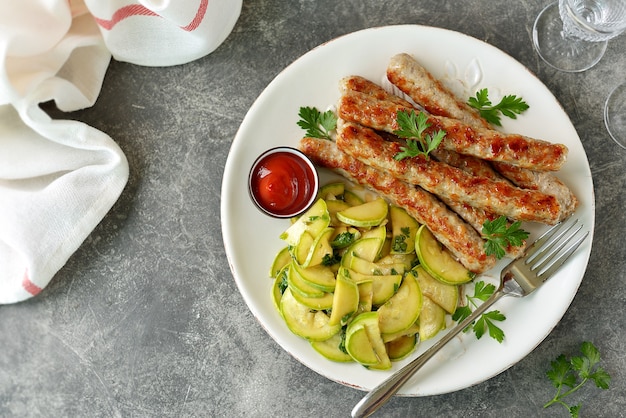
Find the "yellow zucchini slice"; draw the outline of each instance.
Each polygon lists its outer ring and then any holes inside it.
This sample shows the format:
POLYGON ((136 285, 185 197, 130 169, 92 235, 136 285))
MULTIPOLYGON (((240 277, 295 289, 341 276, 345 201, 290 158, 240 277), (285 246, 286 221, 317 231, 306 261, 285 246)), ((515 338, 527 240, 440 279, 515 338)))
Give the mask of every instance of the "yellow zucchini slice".
POLYGON ((324 296, 325 291, 316 287, 312 285, 304 279, 298 270, 298 265, 294 260, 290 265, 288 271, 288 286, 293 292, 297 292, 304 297, 315 298, 319 298, 324 296))
POLYGON ((276 278, 279 272, 286 266, 291 262, 292 257, 289 251, 289 247, 284 247, 277 253, 274 259, 270 268, 270 278, 276 278))
POLYGON ((346 254, 349 254, 371 262, 375 261, 382 247, 384 240, 377 237, 367 238, 362 237, 351 245, 346 252, 346 254))
POLYGON ((358 362, 365 366, 370 368, 383 370, 391 368, 391 363, 381 336, 378 324, 378 312, 367 312, 358 315, 348 326, 346 330, 346 338, 345 347, 349 354, 358 362))
POLYGON ((435 279, 429 274, 425 270, 422 266, 419 266, 414 269, 416 279, 419 285, 423 295, 429 298, 443 308, 447 313, 452 314, 454 313, 457 307, 459 295, 458 286, 447 284, 435 279))
MULTIPOLYGON (((386 348, 382 338, 377 318, 378 314, 376 317, 372 317, 372 319, 366 321, 365 326, 369 340, 379 360, 376 364, 368 366, 370 368, 380 370, 387 370, 391 368, 391 362, 386 351, 386 348)), ((360 314, 362 315, 370 315, 378 312, 372 312, 370 313, 360 314)))
POLYGON ((343 200, 351 206, 356 206, 360 205, 364 203, 364 201, 358 194, 351 190, 345 188, 344 193, 343 200))
POLYGON ((385 344, 388 355, 391 361, 396 361, 402 359, 406 357, 413 352, 417 344, 417 337, 414 333, 413 335, 407 335, 399 337, 385 344))
POLYGON ((418 321, 420 333, 419 333, 421 341, 427 340, 435 336, 440 330, 445 329, 445 313, 444 309, 427 297, 423 297, 423 306, 418 321))
POLYGON ((318 199, 315 203, 280 235, 280 238, 286 242, 290 246, 296 246, 300 240, 301 236, 305 230, 313 237, 317 237, 323 230, 329 226, 330 218, 326 203, 323 199, 318 199))
POLYGON ((353 206, 343 211, 337 212, 337 218, 344 223, 359 227, 365 227, 378 226, 387 218, 388 210, 388 205, 386 201, 379 197, 374 200, 357 206, 353 206))
POLYGON ((413 324, 410 327, 405 330, 396 333, 386 334, 382 334, 383 342, 387 343, 388 342, 392 341, 399 338, 400 337, 414 335, 419 333, 419 327, 417 322, 413 324))
POLYGON ((359 303, 359 291, 356 283, 346 275, 337 275, 336 284, 329 323, 333 325, 339 324, 343 325, 347 323, 350 317, 357 311, 359 303))
POLYGON ((342 259, 343 266, 362 274, 369 275, 388 275, 403 274, 405 271, 405 265, 400 263, 390 264, 381 264, 368 261, 357 256, 345 254, 344 258, 348 257, 345 263, 342 259))
POLYGON ((374 306, 378 306, 382 305, 394 295, 399 288, 402 280, 402 275, 400 274, 388 275, 375 275, 371 277, 373 278, 372 285, 372 303, 374 306))
POLYGON ((351 226, 346 226, 342 225, 340 226, 336 226, 330 240, 331 240, 331 246, 336 249, 343 249, 348 247, 361 238, 361 233, 358 229, 351 226))
POLYGON ((327 207, 330 217, 330 226, 336 226, 345 225, 337 218, 336 213, 347 209, 351 206, 345 202, 341 200, 327 200, 326 203, 327 207))
POLYGON ((292 291, 291 293, 294 298, 300 303, 306 306, 311 309, 316 310, 327 310, 332 308, 334 298, 333 293, 325 293, 320 297, 307 297, 302 295, 296 291, 292 291))
POLYGON ((358 284, 359 299, 357 311, 358 313, 367 312, 371 311, 373 306, 373 284, 370 280, 370 282, 362 282, 358 284))
POLYGON ((335 275, 329 267, 320 265, 304 268, 293 261, 291 267, 304 281, 308 285, 325 292, 334 292, 336 283, 335 275))
POLYGON ((302 264, 305 267, 321 265, 320 264, 324 261, 325 257, 332 257, 333 253, 333 249, 330 243, 330 239, 334 232, 334 228, 328 227, 321 232, 314 240, 310 246, 310 248, 305 260, 302 264))
POLYGON ((327 340, 323 341, 311 341, 310 343, 315 350, 327 359, 338 362, 354 362, 353 358, 348 354, 340 349, 340 345, 342 341, 341 333, 337 333, 327 340))
POLYGON ((380 332, 384 334, 391 333, 396 333, 407 329, 415 323, 422 309, 422 295, 419 287, 412 272, 409 272, 404 278, 397 292, 378 309, 380 332))
POLYGON ((382 265, 391 265, 404 264, 404 271, 408 271, 412 269, 418 262, 416 254, 414 252, 410 254, 389 254, 382 258, 377 260, 377 264, 382 265))
POLYGON ((342 182, 336 182, 330 183, 325 185, 320 188, 319 193, 319 197, 328 201, 331 197, 338 200, 343 198, 345 188, 345 184, 342 182))
POLYGON ((276 309, 280 312, 280 301, 282 297, 284 282, 283 284, 284 279, 286 284, 287 282, 289 265, 287 265, 278 273, 274 279, 273 284, 271 290, 271 294, 273 303, 276 309))
POLYGON ((435 238, 424 224, 419 229, 416 238, 416 242, 415 246, 417 255, 423 268, 434 278, 448 284, 457 285, 469 282, 475 277, 474 273, 470 271, 457 261, 451 255, 435 238))
POLYGON ((315 237, 312 236, 309 232, 305 230, 301 234, 297 243, 292 249, 292 256, 298 264, 304 264, 309 256, 312 247, 315 241, 315 237))
POLYGON ((322 311, 315 311, 299 302, 294 298, 289 287, 283 294, 280 302, 281 312, 287 326, 294 334, 312 341, 324 341, 341 331, 341 325, 330 325, 328 316, 322 311))
POLYGON ((358 326, 349 326, 346 332, 346 341, 345 346, 348 353, 355 361, 365 366, 377 364, 379 360, 369 339, 367 331, 364 325, 362 324, 358 326))
POLYGON ((372 238, 376 238, 382 241, 384 241, 387 237, 387 230, 385 225, 380 225, 364 231, 362 234, 362 239, 372 238))
POLYGON ((392 230, 392 239, 390 252, 393 254, 410 254, 414 252, 415 248, 415 237, 420 226, 416 220, 406 212, 406 210, 397 206, 390 206, 389 212, 392 230))

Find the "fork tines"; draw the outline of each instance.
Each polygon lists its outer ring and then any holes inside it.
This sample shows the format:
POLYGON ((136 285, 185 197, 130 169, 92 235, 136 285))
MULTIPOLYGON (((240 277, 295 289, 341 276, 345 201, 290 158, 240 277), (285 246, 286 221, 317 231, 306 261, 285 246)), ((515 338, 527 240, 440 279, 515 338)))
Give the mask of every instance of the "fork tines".
POLYGON ((584 226, 576 219, 571 222, 563 221, 555 225, 538 238, 526 251, 526 263, 531 270, 534 271, 539 278, 544 281, 557 271, 561 266, 576 250, 589 234, 589 230, 582 233, 580 233, 584 226))

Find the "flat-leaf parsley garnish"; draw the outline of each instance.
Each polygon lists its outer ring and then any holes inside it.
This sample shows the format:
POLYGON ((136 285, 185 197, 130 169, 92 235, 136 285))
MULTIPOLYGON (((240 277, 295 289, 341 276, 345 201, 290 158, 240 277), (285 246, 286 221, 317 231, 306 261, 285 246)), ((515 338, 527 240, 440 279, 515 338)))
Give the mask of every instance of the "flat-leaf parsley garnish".
POLYGON ((572 394, 582 387, 589 380, 593 381, 598 388, 603 389, 608 389, 611 380, 610 376, 603 368, 598 365, 600 361, 600 354, 597 348, 590 342, 583 342, 581 346, 581 356, 575 356, 568 360, 564 354, 559 355, 555 360, 551 362, 551 369, 546 374, 557 390, 555 396, 543 406, 546 408, 554 404, 562 404, 569 412, 573 418, 578 418, 582 404, 578 403, 577 405, 571 406, 564 401, 564 398, 572 394))
MULTIPOLYGON (((504 332, 494 322, 499 321, 503 321, 507 318, 498 310, 493 310, 484 313, 472 324, 463 331, 467 332, 472 329, 477 339, 480 339, 487 331, 489 336, 501 343, 504 338, 504 332)), ((457 308, 452 317, 454 321, 461 322, 469 316, 475 308, 479 306, 478 300, 484 302, 494 293, 496 287, 492 284, 486 284, 482 281, 475 282, 474 295, 466 294, 467 305, 457 308)))
POLYGON ((521 246, 528 237, 529 233, 521 228, 521 222, 517 221, 508 226, 506 216, 501 216, 493 221, 487 220, 483 223, 482 233, 485 239, 485 253, 488 255, 494 255, 498 260, 505 256, 505 250, 509 245, 514 246, 521 246))
POLYGON ((497 126, 501 126, 501 121, 500 114, 515 120, 518 114, 522 113, 529 108, 529 105, 520 97, 513 95, 505 95, 498 104, 494 105, 492 103, 488 96, 488 89, 485 88, 478 91, 475 97, 470 97, 467 103, 470 106, 478 110, 481 117, 490 123, 497 126))
POLYGON ((439 130, 433 134, 424 134, 424 131, 431 126, 425 113, 421 112, 417 113, 412 109, 409 113, 402 111, 397 111, 397 121, 400 129, 393 131, 396 136, 406 139, 406 146, 401 147, 401 151, 394 156, 394 159, 399 161, 405 158, 415 157, 421 155, 427 157, 431 151, 437 148, 445 136, 445 131, 439 130))
POLYGON ((299 117, 301 118, 296 124, 306 131, 305 136, 307 137, 332 140, 331 131, 336 130, 337 120, 336 115, 330 110, 322 113, 314 107, 301 107, 299 111, 299 117))

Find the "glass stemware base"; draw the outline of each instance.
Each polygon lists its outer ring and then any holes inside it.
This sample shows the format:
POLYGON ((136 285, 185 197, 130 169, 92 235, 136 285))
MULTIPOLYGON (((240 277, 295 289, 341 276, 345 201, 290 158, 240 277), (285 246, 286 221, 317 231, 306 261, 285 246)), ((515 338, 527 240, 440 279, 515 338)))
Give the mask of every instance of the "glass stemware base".
POLYGON ((535 48, 540 57, 549 65, 561 71, 570 72, 582 72, 592 67, 599 62, 607 49, 607 41, 595 42, 585 41, 566 35, 563 29, 563 23, 560 17, 558 3, 555 2, 547 6, 536 18, 533 28, 533 40, 535 48))
POLYGON ((604 119, 607 130, 614 141, 621 147, 626 149, 626 81, 616 87, 609 95, 606 101, 604 111, 604 119))

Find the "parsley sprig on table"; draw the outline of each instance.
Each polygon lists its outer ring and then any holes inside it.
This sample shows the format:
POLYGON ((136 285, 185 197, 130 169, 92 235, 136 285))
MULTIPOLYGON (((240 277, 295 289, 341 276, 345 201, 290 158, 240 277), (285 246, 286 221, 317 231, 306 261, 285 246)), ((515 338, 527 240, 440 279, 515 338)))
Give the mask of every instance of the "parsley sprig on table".
POLYGON ((488 96, 488 89, 485 88, 478 91, 475 97, 470 97, 467 103, 470 106, 478 110, 482 118, 497 126, 501 126, 501 121, 500 114, 516 120, 518 114, 522 113, 529 108, 529 105, 520 97, 513 95, 505 95, 498 104, 493 105, 488 96))
MULTIPOLYGON (((489 336, 501 343, 504 338, 504 332, 493 322, 498 321, 503 321, 507 318, 498 310, 493 310, 484 313, 471 325, 463 331, 467 332, 473 330, 478 340, 487 332, 489 336)), ((457 308, 452 317, 453 320, 460 322, 467 318, 475 308, 479 306, 479 301, 485 302, 494 292, 496 288, 493 284, 486 284, 482 281, 475 282, 474 295, 466 294, 467 305, 457 308)))
POLYGON ((313 138, 332 140, 331 133, 336 128, 337 122, 337 116, 330 110, 322 113, 314 107, 301 107, 299 111, 299 116, 301 119, 296 123, 306 131, 305 136, 313 138))
POLYGON ((406 138, 406 146, 401 147, 402 152, 397 153, 393 158, 399 161, 405 158, 414 157, 421 155, 428 157, 429 153, 439 145, 445 136, 445 131, 439 130, 432 135, 423 133, 432 124, 428 123, 426 114, 420 111, 417 115, 413 109, 409 113, 402 111, 398 111, 397 116, 397 121, 400 128, 393 133, 402 138, 406 138))
POLYGON ((575 356, 568 360, 564 354, 559 355, 551 364, 551 369, 546 374, 557 390, 553 399, 546 403, 544 409, 554 404, 561 404, 567 409, 572 417, 577 418, 582 405, 579 403, 573 406, 568 405, 563 399, 580 389, 587 381, 592 380, 599 389, 608 389, 610 382, 610 375, 602 368, 598 364, 600 361, 600 354, 597 348, 590 342, 582 342, 581 349, 582 356, 575 356))
POLYGON ((505 250, 509 245, 514 246, 521 246, 528 237, 529 233, 521 228, 521 222, 517 221, 508 226, 506 216, 501 216, 493 221, 488 220, 484 222, 482 229, 482 233, 485 239, 485 253, 488 255, 494 255, 498 260, 505 256, 505 250))

